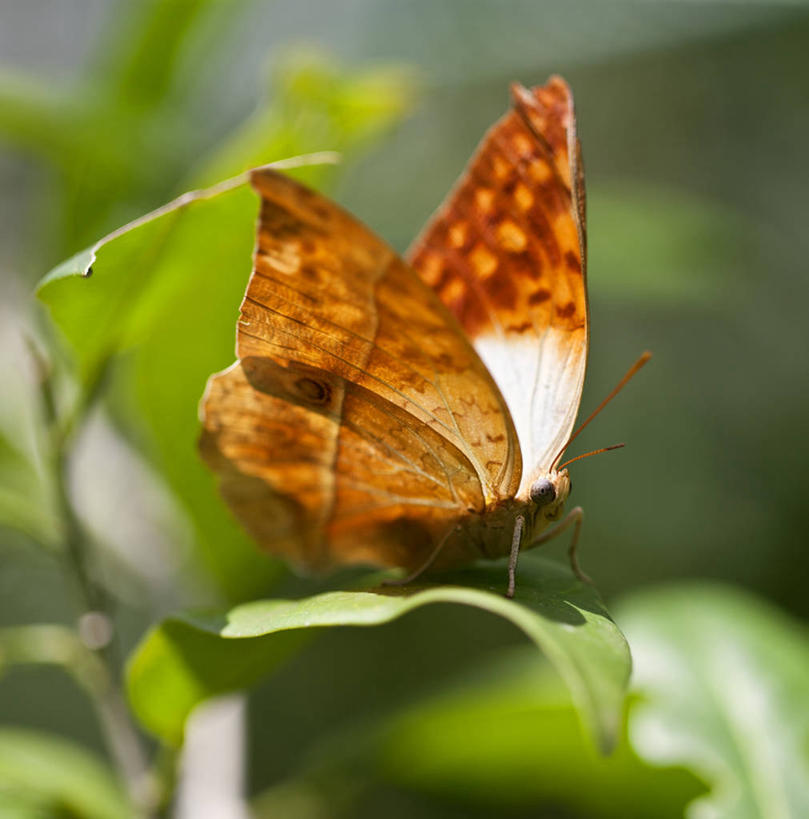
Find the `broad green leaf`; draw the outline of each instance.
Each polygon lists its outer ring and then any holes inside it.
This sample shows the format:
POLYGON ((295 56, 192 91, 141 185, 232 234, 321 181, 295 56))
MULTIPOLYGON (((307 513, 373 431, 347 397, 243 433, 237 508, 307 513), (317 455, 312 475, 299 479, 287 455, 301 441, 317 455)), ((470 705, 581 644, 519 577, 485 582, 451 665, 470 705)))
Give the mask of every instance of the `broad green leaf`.
POLYGON ((466 673, 434 693, 369 726, 352 727, 320 740, 310 752, 305 769, 294 778, 266 792, 258 800, 261 816, 283 815, 282 806, 295 797, 325 807, 333 801, 335 782, 355 782, 354 800, 362 795, 363 785, 380 782, 462 804, 490 807, 492 811, 556 804, 586 816, 610 819, 681 818, 683 807, 706 787, 686 771, 650 766, 639 759, 628 744, 624 730, 612 755, 600 755, 583 731, 568 689, 547 662, 526 646, 492 656, 474 673, 466 673))
POLYGON ((223 614, 204 616, 183 615, 168 619, 146 636, 129 663, 128 688, 132 707, 146 728, 172 744, 181 742, 184 721, 194 706, 208 697, 251 685, 276 667, 314 630, 338 626, 370 626, 384 624, 418 607, 438 603, 454 603, 479 608, 515 623, 545 654, 568 686, 577 706, 603 750, 613 746, 618 733, 631 661, 626 643, 592 587, 576 581, 568 571, 552 563, 529 556, 522 563, 516 598, 510 601, 503 596, 504 572, 502 565, 479 565, 443 576, 441 580, 404 588, 382 587, 356 591, 334 591, 299 600, 263 600, 241 605, 223 614))
POLYGON ((91 753, 72 743, 55 736, 22 729, 0 728, 0 797, 7 796, 6 804, 0 799, 0 809, 4 816, 75 816, 84 819, 123 819, 134 814, 119 783, 111 771, 91 753))
POLYGON ((467 803, 502 804, 560 804, 591 816, 625 819, 654 816, 658 819, 681 817, 683 805, 705 787, 682 771, 654 769, 637 758, 623 736, 609 757, 599 754, 583 734, 568 692, 540 659, 523 652, 496 660, 478 680, 460 680, 457 686, 404 712, 384 729, 381 747, 375 748, 375 767, 382 778, 396 785, 453 797, 467 803))
POLYGON ((630 738, 638 754, 651 764, 686 766, 713 787, 710 794, 692 803, 685 815, 691 819, 707 817, 787 819, 809 815, 809 636, 807 629, 751 595, 722 586, 694 583, 637 595, 620 608, 618 619, 629 635, 636 661, 634 686, 643 700, 632 709, 629 727, 630 738))
MULTIPOLYGON (((246 185, 223 184, 186 195, 118 231, 54 269, 44 280, 39 292, 75 358, 81 381, 90 392, 113 359, 113 401, 120 414, 148 445, 147 452, 177 494, 194 526, 201 557, 228 598, 237 601, 262 594, 279 571, 279 564, 259 553, 221 503, 214 481, 199 459, 196 447, 199 430, 197 407, 208 376, 233 362, 237 313, 250 271, 258 199, 246 185), (92 277, 83 276, 92 267, 92 277)), ((378 125, 355 133, 344 104, 332 99, 363 83, 352 72, 333 72, 330 86, 319 97, 296 91, 295 71, 285 77, 290 89, 281 89, 275 101, 255 115, 267 128, 244 127, 206 163, 212 168, 245 168, 256 157, 290 156, 302 144, 328 148, 335 144, 349 154, 402 111, 403 85, 394 78, 375 87, 389 102, 367 118, 378 125), (297 124, 306 123, 305 135, 297 124)), ((325 182, 328 165, 305 168, 308 183, 318 186, 325 182)), ((205 179, 211 171, 199 171, 205 179)))
POLYGON ((193 522, 203 558, 226 591, 241 586, 247 577, 255 589, 261 588, 275 574, 274 564, 259 554, 220 504, 214 483, 196 456, 197 406, 209 374, 230 364, 238 304, 249 272, 257 197, 242 183, 223 185, 184 196, 100 242, 54 269, 40 287, 40 295, 73 351, 85 389, 90 393, 107 368, 110 357, 127 354, 126 369, 117 371, 118 383, 135 423, 149 422, 151 436, 158 448, 157 463, 176 490, 193 522))
POLYGON ((78 365, 80 379, 91 391, 111 357, 126 351, 145 337, 156 313, 166 304, 173 304, 178 290, 197 267, 206 261, 226 279, 244 275, 249 270, 250 246, 253 231, 251 218, 256 212, 256 202, 243 175, 203 190, 189 192, 103 238, 50 271, 39 287, 39 297, 49 306, 52 317, 69 344, 78 365), (234 229, 218 231, 217 242, 201 241, 222 219, 234 219, 234 229), (234 257, 242 262, 233 269, 234 257))

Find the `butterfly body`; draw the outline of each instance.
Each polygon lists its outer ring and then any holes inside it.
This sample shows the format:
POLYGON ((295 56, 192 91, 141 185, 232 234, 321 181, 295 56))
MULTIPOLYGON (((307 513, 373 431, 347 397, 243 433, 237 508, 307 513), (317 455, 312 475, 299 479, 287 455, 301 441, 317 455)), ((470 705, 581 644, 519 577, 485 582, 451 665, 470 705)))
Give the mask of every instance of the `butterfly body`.
POLYGON ((529 498, 510 498, 499 501, 488 507, 482 513, 466 516, 458 525, 445 544, 433 565, 438 568, 468 563, 470 547, 476 558, 497 559, 510 554, 517 517, 523 518, 524 526, 522 538, 523 548, 528 547, 532 540, 546 529, 549 524, 558 521, 562 516, 570 488, 570 481, 566 469, 541 477, 537 481, 546 481, 552 489, 551 494, 538 502, 529 498))
POLYGON ((220 477, 220 489, 236 515, 261 545, 302 568, 319 570, 350 563, 417 568, 433 557, 435 568, 514 553, 514 539, 526 547, 562 512, 571 487, 567 471, 554 468, 578 412, 586 362, 588 330, 584 251, 584 199, 572 99, 565 82, 556 77, 540 88, 513 88, 514 108, 487 133, 466 173, 414 245, 407 264, 388 245, 334 203, 274 170, 256 169, 250 179, 261 200, 254 264, 237 327, 237 363, 210 378, 201 407, 203 457, 220 477))

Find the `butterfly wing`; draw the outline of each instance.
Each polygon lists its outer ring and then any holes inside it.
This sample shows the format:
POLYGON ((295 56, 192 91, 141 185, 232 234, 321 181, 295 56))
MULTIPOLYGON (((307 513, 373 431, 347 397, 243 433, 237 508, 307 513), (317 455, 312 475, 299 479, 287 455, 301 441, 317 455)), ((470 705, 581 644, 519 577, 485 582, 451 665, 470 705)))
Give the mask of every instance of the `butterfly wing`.
POLYGON ((518 495, 524 498, 536 477, 547 470, 570 434, 577 415, 585 373, 588 342, 588 313, 585 276, 585 224, 583 179, 572 97, 563 79, 553 76, 545 86, 529 89, 513 86, 514 107, 488 131, 458 183, 410 250, 410 261, 457 317, 504 394, 515 424, 526 465, 518 495))
POLYGON ((202 405, 204 457, 220 475, 223 493, 239 518, 265 547, 304 566, 319 568, 335 563, 367 562, 385 565, 415 566, 460 517, 514 494, 521 478, 521 460, 514 427, 500 392, 455 319, 436 296, 389 247, 334 203, 275 171, 264 169, 252 173, 251 183, 262 198, 254 266, 243 303, 237 333, 237 364, 210 379, 202 405))

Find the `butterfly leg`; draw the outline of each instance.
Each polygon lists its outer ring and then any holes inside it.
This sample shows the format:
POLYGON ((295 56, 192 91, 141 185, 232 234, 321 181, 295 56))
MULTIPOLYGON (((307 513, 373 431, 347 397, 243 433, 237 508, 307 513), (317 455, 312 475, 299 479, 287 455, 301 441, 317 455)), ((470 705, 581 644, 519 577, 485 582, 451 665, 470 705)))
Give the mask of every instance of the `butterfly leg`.
POLYGON ((451 535, 461 527, 456 525, 449 529, 447 533, 443 536, 428 557, 426 561, 415 570, 405 577, 401 578, 383 581, 381 585, 390 586, 402 586, 407 585, 417 579, 429 569, 435 561, 451 535))
POLYGON ((518 515, 516 519, 514 528, 508 568, 508 585, 506 593, 506 597, 510 599, 514 597, 516 582, 516 570, 517 564, 525 521, 524 516, 518 515))
POLYGON ((583 507, 575 507, 554 528, 544 533, 530 543, 524 548, 529 549, 544 544, 565 531, 573 524, 574 529, 568 550, 570 565, 573 572, 578 579, 592 585, 593 581, 580 567, 577 556, 577 548, 583 517, 583 507))

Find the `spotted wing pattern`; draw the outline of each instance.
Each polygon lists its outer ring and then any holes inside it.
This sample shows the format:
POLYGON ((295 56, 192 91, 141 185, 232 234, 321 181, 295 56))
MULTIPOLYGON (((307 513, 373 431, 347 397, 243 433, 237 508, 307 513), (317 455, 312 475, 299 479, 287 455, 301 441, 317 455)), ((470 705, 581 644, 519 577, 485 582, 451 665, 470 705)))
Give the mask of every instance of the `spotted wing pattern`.
POLYGON ((546 85, 528 90, 518 85, 512 87, 514 107, 488 131, 459 181, 411 249, 409 260, 457 317, 501 389, 514 419, 525 464, 519 495, 524 498, 537 475, 547 471, 571 432, 578 411, 585 372, 588 342, 588 313, 585 277, 585 224, 583 179, 571 92, 563 79, 553 76, 546 85))

